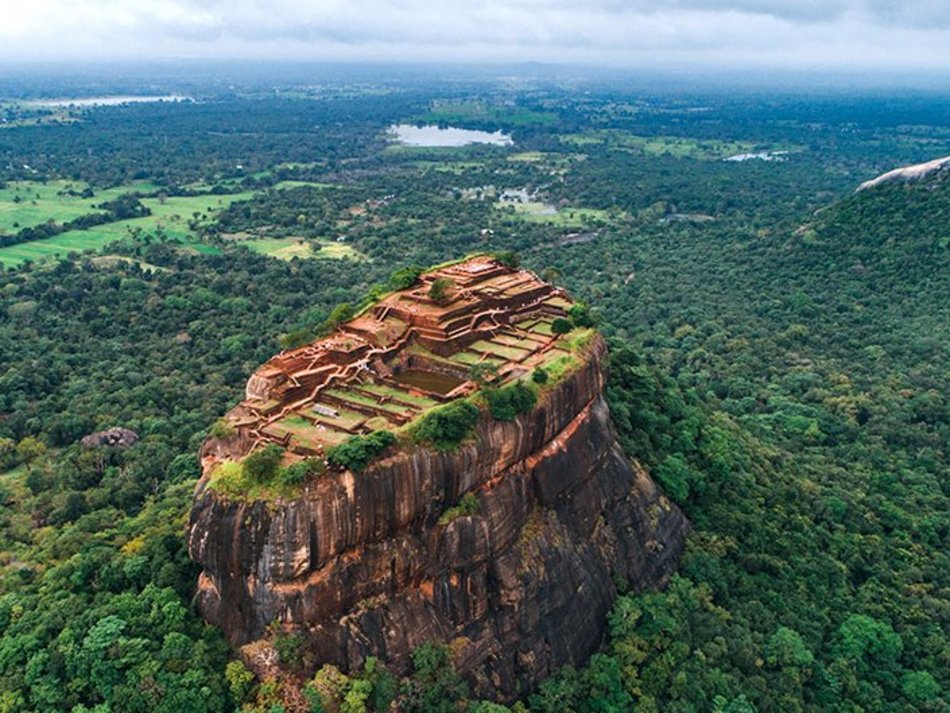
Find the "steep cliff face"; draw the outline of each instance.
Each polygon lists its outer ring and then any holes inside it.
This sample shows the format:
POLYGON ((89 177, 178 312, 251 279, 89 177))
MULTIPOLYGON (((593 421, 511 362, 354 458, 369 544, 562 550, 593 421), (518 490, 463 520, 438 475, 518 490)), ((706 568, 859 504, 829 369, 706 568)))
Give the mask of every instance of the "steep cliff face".
POLYGON ((474 438, 454 452, 402 451, 359 472, 331 471, 311 482, 296 500, 274 503, 228 501, 207 487, 206 478, 199 484, 188 530, 190 553, 203 567, 196 601, 207 620, 220 626, 234 645, 260 638, 269 623, 276 620, 300 633, 319 660, 350 669, 360 666, 367 656, 378 656, 399 672, 408 668, 411 650, 429 639, 450 643, 455 661, 480 695, 506 699, 521 694, 563 664, 581 664, 601 642, 607 612, 622 580, 637 590, 664 585, 681 551, 687 523, 681 512, 661 494, 642 468, 630 464, 615 441, 603 392, 605 346, 597 337, 584 355, 582 366, 544 393, 534 410, 508 423, 481 416, 474 438), (441 515, 468 492, 477 496, 478 512, 439 523, 441 515))

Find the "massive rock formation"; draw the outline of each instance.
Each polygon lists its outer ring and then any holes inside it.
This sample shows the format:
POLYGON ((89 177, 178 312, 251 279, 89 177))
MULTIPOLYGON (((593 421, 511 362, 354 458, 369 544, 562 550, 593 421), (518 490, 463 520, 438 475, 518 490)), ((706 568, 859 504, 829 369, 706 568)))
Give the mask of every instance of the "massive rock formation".
POLYGON ((888 183, 909 183, 925 179, 950 168, 950 156, 923 163, 894 169, 860 185, 858 191, 864 190, 888 183))
POLYGON ((253 641, 274 621, 301 634, 318 660, 354 670, 369 656, 377 656, 399 673, 408 669, 412 650, 429 639, 449 643, 456 663, 479 695, 511 700, 563 665, 583 663, 602 641, 606 614, 621 585, 640 590, 664 585, 681 551, 687 523, 680 511, 659 491, 642 468, 628 460, 616 443, 603 393, 606 347, 597 336, 577 355, 577 367, 542 392, 534 409, 507 423, 482 412, 472 438, 450 453, 405 446, 359 473, 332 469, 313 480, 294 499, 271 502, 228 500, 208 486, 208 473, 199 483, 188 529, 190 553, 203 567, 196 600, 205 619, 220 626, 235 646, 253 641), (446 512, 469 492, 478 500, 475 513, 446 517, 446 512))

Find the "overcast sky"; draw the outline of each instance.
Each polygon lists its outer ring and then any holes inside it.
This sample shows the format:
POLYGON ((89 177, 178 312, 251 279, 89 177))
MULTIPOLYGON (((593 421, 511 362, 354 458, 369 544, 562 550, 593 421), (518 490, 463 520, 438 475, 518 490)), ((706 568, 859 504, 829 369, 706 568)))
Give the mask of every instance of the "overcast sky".
POLYGON ((65 0, 0 0, 0 60, 203 58, 267 58, 282 59, 500 62, 531 61, 638 67, 682 67, 929 70, 950 71, 950 0, 468 0, 65 0))

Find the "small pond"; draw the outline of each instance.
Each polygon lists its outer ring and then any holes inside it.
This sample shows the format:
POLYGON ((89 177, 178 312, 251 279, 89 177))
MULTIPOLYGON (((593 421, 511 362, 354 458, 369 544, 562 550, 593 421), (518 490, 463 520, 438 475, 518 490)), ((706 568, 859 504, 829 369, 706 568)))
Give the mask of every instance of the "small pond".
POLYGON ((465 382, 464 380, 454 376, 435 372, 417 369, 405 369, 394 374, 393 379, 398 383, 417 388, 436 394, 446 395, 465 382))
POLYGON ((443 128, 436 125, 415 126, 408 124, 392 125, 389 130, 397 142, 405 146, 422 147, 459 147, 479 143, 503 146, 511 146, 513 142, 510 136, 499 131, 491 132, 451 127, 443 128))

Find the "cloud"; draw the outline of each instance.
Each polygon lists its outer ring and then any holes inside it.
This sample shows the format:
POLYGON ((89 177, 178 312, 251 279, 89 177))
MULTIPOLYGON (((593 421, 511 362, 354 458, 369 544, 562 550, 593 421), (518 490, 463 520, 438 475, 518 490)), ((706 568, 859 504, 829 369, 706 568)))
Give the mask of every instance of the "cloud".
POLYGON ((716 66, 729 67, 950 69, 950 4, 944 0, 584 0, 484 0, 480 2, 449 0, 34 0, 10 3, 0 27, 0 59, 209 57, 347 60, 521 61, 576 62, 625 66, 716 66))

